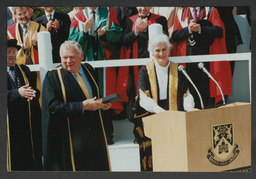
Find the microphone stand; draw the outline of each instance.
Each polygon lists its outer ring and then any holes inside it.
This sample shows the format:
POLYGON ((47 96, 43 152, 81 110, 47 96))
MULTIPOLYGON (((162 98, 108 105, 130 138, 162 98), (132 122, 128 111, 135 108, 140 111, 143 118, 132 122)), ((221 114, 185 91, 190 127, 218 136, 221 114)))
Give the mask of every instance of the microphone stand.
POLYGON ((199 69, 202 69, 204 73, 206 73, 210 79, 212 79, 218 87, 221 93, 222 97, 223 105, 225 105, 225 100, 222 89, 221 88, 217 82, 208 71, 204 66, 204 65, 201 61, 198 65, 199 69))
POLYGON ((182 72, 184 76, 185 76, 195 89, 199 97, 201 105, 201 108, 204 109, 203 101, 201 96, 197 88, 194 84, 190 77, 189 76, 184 69, 184 66, 183 65, 179 65, 178 68, 178 70, 182 72))

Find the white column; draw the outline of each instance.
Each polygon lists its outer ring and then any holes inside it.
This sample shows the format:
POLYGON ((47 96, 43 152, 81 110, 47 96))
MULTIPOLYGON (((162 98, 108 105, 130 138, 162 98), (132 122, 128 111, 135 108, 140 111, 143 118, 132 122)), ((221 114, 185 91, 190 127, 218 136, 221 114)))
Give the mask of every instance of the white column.
POLYGON ((52 49, 50 33, 47 31, 43 31, 38 33, 38 52, 39 56, 40 72, 40 76, 41 86, 42 86, 44 78, 48 70, 52 68, 53 66, 52 53, 52 49))

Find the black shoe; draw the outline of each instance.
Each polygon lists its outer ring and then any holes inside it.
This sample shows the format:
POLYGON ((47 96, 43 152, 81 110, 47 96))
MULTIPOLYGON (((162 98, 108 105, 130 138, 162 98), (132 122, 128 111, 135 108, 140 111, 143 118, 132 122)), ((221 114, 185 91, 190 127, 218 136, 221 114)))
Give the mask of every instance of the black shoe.
POLYGON ((127 119, 127 116, 125 111, 123 111, 119 113, 114 116, 113 120, 123 120, 127 119))

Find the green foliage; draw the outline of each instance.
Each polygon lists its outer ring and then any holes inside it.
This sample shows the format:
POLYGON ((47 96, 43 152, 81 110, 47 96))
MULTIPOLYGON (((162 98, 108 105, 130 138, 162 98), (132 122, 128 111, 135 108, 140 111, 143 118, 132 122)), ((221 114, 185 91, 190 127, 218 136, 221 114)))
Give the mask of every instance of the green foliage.
MULTIPOLYGON (((32 8, 34 10, 31 20, 35 19, 40 16, 44 15, 44 10, 40 7, 29 7, 32 8)), ((54 8, 56 12, 62 13, 66 13, 66 14, 74 9, 72 8, 74 7, 56 7, 54 8)))

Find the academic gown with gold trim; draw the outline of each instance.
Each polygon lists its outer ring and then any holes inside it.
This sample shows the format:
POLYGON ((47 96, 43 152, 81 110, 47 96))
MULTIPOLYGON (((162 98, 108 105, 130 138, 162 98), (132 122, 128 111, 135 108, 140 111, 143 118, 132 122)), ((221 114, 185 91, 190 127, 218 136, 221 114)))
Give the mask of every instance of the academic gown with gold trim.
POLYGON ((7 91, 8 113, 8 120, 9 138, 6 142, 10 144, 9 153, 10 151, 10 158, 8 159, 10 162, 10 171, 27 171, 42 170, 42 162, 41 158, 42 154, 41 133, 41 111, 40 106, 38 100, 40 92, 36 87, 32 85, 31 80, 31 74, 29 68, 24 65, 20 65, 20 69, 17 64, 15 66, 16 70, 16 74, 20 81, 20 86, 18 87, 25 85, 25 81, 23 76, 21 70, 24 72, 25 78, 27 78, 30 85, 36 92, 36 97, 30 102, 30 106, 25 98, 20 97, 18 93, 18 88, 14 81, 13 81, 11 77, 7 72, 7 91), (30 122, 29 118, 29 110, 30 108, 31 120, 30 122))
MULTIPOLYGON (((134 134, 136 139, 140 146, 141 169, 142 171, 147 170, 152 170, 152 159, 151 142, 150 138, 146 137, 144 133, 143 127, 142 118, 152 114, 148 112, 139 105, 139 90, 142 90, 146 95, 154 100, 159 105, 159 88, 157 80, 156 71, 154 61, 152 61, 145 65, 147 66, 142 66, 139 72, 138 89, 134 110, 136 109, 134 116, 134 118, 130 120, 135 124, 134 129, 134 134)), ((178 65, 171 62, 169 68, 167 97, 166 104, 167 110, 183 111, 183 100, 186 93, 188 89, 187 85, 187 81, 181 73, 177 70, 178 65)))
MULTIPOLYGON (((43 135, 43 144, 44 170, 67 171, 73 170, 78 171, 109 171, 111 168, 109 162, 109 158, 105 133, 103 126, 100 119, 101 112, 99 110, 93 111, 83 110, 82 101, 86 99, 84 94, 79 85, 72 74, 61 67, 59 67, 65 88, 67 102, 64 102, 61 88, 61 84, 58 75, 57 69, 55 69, 48 71, 45 77, 43 85, 43 129, 42 127, 43 135), (67 118, 69 118, 69 122, 70 126, 68 126, 67 118)), ((93 69, 89 64, 85 64, 85 66, 82 65, 84 71, 92 87, 93 95, 99 97, 98 85, 93 80, 94 74, 93 69)))

